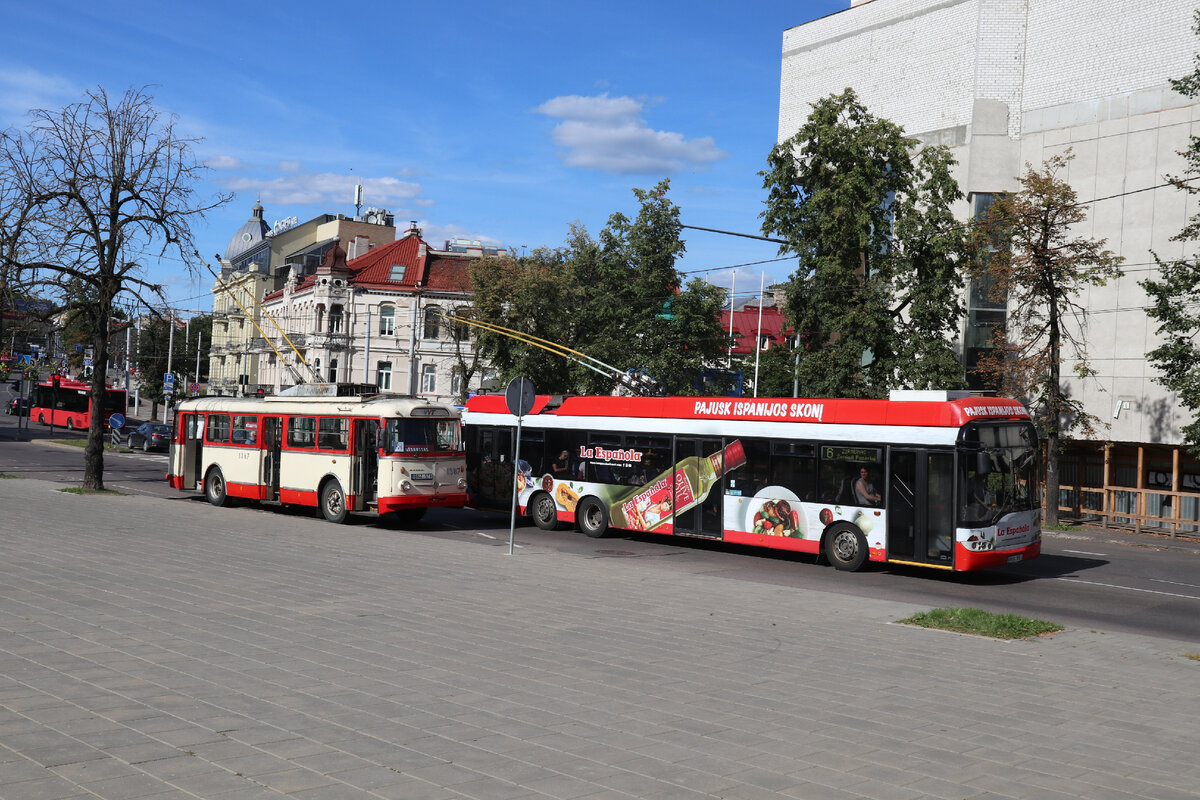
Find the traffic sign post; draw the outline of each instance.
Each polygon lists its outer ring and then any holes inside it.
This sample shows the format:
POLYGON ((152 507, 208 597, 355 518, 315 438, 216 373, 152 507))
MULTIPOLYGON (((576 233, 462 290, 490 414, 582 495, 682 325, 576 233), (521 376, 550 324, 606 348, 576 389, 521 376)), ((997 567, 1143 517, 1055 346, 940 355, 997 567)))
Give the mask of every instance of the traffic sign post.
POLYGON ((513 459, 513 484, 510 526, 509 555, 513 555, 516 511, 517 507, 517 487, 520 474, 520 449, 522 418, 532 410, 536 397, 534 386, 529 379, 520 376, 511 380, 506 389, 505 397, 507 410, 517 417, 516 441, 513 459))

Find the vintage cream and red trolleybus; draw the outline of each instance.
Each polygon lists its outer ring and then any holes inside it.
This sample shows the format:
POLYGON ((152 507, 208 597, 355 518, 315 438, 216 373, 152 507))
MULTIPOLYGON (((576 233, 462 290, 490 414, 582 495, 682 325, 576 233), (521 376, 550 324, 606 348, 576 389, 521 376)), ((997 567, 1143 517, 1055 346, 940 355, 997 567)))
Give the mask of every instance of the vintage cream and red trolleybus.
MULTIPOLYGON (((1015 563, 1037 557, 1041 548, 1037 434, 1024 407, 1014 400, 963 396, 945 392, 894 392, 888 400, 594 397, 538 398, 532 412, 522 418, 517 484, 519 509, 547 531, 562 523, 575 524, 588 536, 602 536, 611 528, 698 537, 824 555, 836 568, 854 571, 870 560, 964 571, 1015 563)), ((508 412, 502 395, 471 397, 463 415, 466 433, 468 490, 474 506, 506 509, 511 503, 516 418, 508 412)))
POLYGON ((167 480, 179 490, 203 491, 210 502, 220 507, 235 498, 317 507, 328 521, 343 522, 353 511, 374 511, 414 522, 431 506, 464 506, 466 499, 460 413, 455 407, 412 398, 385 395, 373 397, 278 396, 263 398, 208 397, 185 400, 178 405, 167 480))

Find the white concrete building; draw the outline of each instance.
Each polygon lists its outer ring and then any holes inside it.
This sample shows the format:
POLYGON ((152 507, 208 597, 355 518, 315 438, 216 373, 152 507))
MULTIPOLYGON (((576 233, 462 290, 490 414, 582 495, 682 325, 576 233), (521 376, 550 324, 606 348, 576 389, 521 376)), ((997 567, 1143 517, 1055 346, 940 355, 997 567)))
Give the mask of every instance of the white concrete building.
MULTIPOLYGON (((995 194, 1016 190, 1020 172, 1070 148, 1075 156, 1066 177, 1090 210, 1080 234, 1106 239, 1108 248, 1125 257, 1125 277, 1080 298, 1089 311, 1086 335, 1096 379, 1068 379, 1068 391, 1111 426, 1103 438, 1132 445, 1179 444, 1182 417, 1174 396, 1157 383, 1144 354, 1156 346, 1155 324, 1145 313, 1147 298, 1137 282, 1156 273, 1152 251, 1167 259, 1185 256, 1185 245, 1170 240, 1198 210, 1195 201, 1165 183, 1164 175, 1183 173, 1184 161, 1179 154, 1200 131, 1200 103, 1171 90, 1167 80, 1191 73, 1199 43, 1192 29, 1196 0, 1158 0, 1150 4, 1128 0, 854 0, 847 9, 784 31, 778 139, 792 137, 808 116, 811 102, 851 87, 873 114, 896 122, 922 141, 947 144, 959 163, 957 179, 967 196, 960 213, 965 218, 983 210, 995 194)), ((962 341, 968 365, 1005 313, 973 290, 962 341)), ((1128 478, 1143 487, 1150 471, 1144 466, 1128 478)))

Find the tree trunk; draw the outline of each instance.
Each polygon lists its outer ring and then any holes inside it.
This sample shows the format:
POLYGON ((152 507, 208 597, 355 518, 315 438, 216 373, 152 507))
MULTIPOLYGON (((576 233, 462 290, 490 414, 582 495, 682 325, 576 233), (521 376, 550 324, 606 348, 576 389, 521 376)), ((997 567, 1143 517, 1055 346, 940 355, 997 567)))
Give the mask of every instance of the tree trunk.
POLYGON ((102 291, 94 321, 92 381, 90 391, 92 412, 89 417, 88 437, 84 453, 85 467, 83 489, 103 491, 105 418, 107 381, 108 339, 106 323, 111 312, 111 302, 102 291))
POLYGON ((1049 352, 1047 399, 1048 411, 1046 445, 1045 498, 1045 510, 1044 527, 1051 528, 1059 525, 1059 470, 1060 430, 1063 394, 1060 372, 1060 351, 1061 347, 1060 320, 1057 306, 1051 301, 1049 312, 1049 352))

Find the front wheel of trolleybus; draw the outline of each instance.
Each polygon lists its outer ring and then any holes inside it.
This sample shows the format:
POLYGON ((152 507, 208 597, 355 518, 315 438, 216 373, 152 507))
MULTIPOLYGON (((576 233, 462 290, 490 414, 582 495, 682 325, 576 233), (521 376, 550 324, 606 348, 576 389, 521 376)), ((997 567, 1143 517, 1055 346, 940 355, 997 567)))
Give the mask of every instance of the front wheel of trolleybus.
POLYGON ((337 524, 345 523, 349 515, 345 495, 339 483, 332 478, 323 487, 320 498, 320 506, 322 514, 327 521, 337 524))
POLYGON ((844 571, 856 571, 862 567, 868 556, 868 548, 866 540, 861 530, 855 526, 847 525, 836 525, 829 530, 824 539, 823 546, 825 556, 836 569, 844 571))

